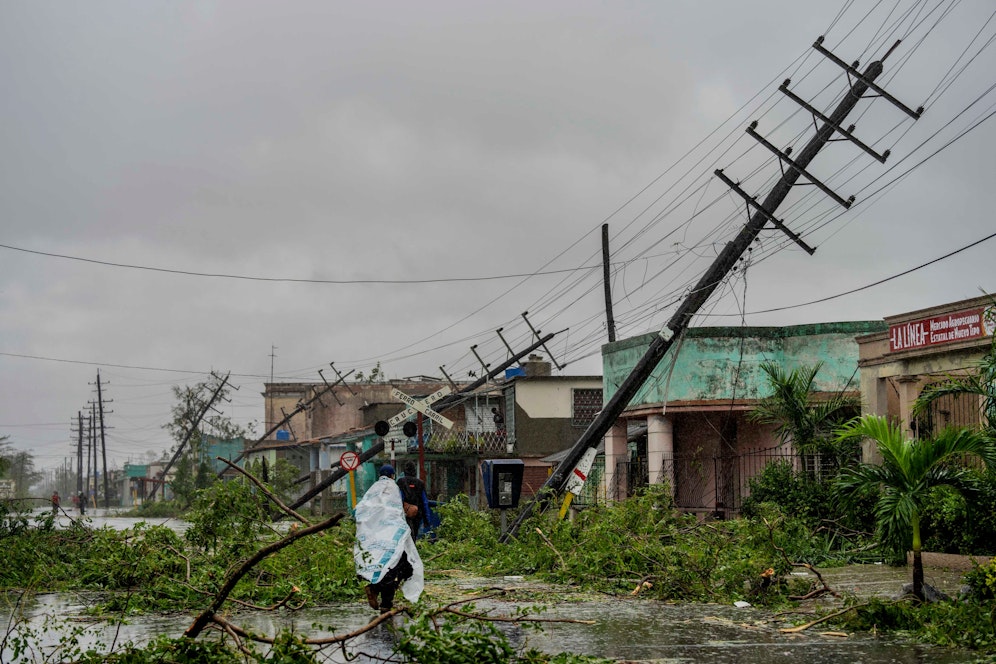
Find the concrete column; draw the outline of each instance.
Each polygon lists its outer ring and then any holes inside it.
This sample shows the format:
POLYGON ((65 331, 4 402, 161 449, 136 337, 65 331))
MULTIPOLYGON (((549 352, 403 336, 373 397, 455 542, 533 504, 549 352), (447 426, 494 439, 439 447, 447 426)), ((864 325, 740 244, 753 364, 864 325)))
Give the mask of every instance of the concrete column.
POLYGON ((649 483, 653 484, 668 483, 672 491, 672 496, 674 491, 673 462, 674 449, 672 420, 664 415, 650 415, 647 421, 648 428, 647 439, 649 483))
POLYGON ((904 376, 899 376, 896 381, 899 394, 899 401, 900 417, 904 434, 911 439, 914 435, 911 425, 912 424, 911 411, 912 405, 919 393, 920 389, 919 377, 914 375, 908 375, 904 376))
POLYGON ((628 461, 627 432, 626 420, 618 420, 609 430, 604 437, 605 457, 605 469, 604 476, 606 501, 610 502, 625 499, 627 476, 618 477, 617 464, 628 461))

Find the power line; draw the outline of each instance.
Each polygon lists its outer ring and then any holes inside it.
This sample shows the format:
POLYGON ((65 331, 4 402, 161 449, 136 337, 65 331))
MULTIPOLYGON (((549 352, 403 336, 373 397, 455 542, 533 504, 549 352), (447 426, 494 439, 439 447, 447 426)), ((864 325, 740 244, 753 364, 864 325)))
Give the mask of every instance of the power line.
MULTIPOLYGON (((781 307, 749 312, 751 315, 781 311, 803 307, 824 302, 866 290, 909 274, 944 260, 996 237, 996 232, 944 255, 898 273, 863 286, 830 296, 803 303, 781 307)), ((718 317, 741 316, 740 312, 732 314, 705 314, 711 317, 718 317)))
POLYGON ((454 277, 423 279, 311 279, 280 277, 266 277, 219 273, 207 273, 112 262, 35 250, 0 243, 0 248, 31 254, 118 268, 157 272, 187 276, 282 283, 332 284, 337 285, 401 285, 485 281, 559 274, 587 270, 599 265, 544 271, 473 277, 454 277))

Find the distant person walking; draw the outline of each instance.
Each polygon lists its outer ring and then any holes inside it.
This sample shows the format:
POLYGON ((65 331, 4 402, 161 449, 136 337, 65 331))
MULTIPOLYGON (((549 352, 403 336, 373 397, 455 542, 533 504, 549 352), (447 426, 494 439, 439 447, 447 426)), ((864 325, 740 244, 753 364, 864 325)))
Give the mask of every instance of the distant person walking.
POLYGON ((416 464, 412 461, 406 461, 404 468, 405 475, 396 481, 402 494, 404 514, 412 533, 413 540, 417 539, 420 527, 423 523, 428 528, 430 524, 428 517, 429 505, 424 482, 417 475, 416 464))
POLYGON ((60 507, 61 501, 58 491, 54 491, 51 497, 52 513, 57 515, 59 511, 60 507))
POLYGON ((394 468, 386 463, 379 471, 380 478, 364 495, 355 508, 356 538, 354 545, 354 561, 357 575, 370 583, 364 589, 368 604, 382 613, 391 612, 396 591, 399 587, 410 602, 417 602, 424 588, 424 569, 402 509, 402 497, 394 478, 394 468))

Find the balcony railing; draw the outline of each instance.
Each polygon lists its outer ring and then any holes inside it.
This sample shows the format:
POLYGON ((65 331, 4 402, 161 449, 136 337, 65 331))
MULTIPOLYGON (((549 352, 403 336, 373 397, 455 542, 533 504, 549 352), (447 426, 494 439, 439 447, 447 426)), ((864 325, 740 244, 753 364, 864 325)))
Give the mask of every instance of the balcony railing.
MULTIPOLYGON (((513 452, 508 445, 509 441, 505 430, 491 431, 471 431, 456 428, 448 430, 436 426, 426 437, 425 444, 425 450, 430 453, 447 454, 509 454, 513 452)), ((412 452, 417 449, 416 439, 409 439, 409 448, 412 452)))

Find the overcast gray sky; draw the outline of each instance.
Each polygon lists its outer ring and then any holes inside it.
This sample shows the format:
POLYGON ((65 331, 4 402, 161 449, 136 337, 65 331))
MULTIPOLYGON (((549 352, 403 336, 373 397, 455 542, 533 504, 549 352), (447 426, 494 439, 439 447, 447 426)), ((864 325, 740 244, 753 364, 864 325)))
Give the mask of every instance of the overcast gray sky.
POLYGON ((839 68, 810 47, 819 34, 844 61, 866 64, 903 37, 879 81, 905 104, 928 109, 916 123, 883 99, 862 101, 850 119, 862 141, 893 152, 884 166, 846 142, 833 143, 813 162, 812 171, 855 205, 848 212, 811 186, 797 188, 778 214, 819 250, 811 258, 774 231, 764 233, 749 261, 716 293, 695 325, 732 325, 759 325, 873 319, 994 291, 992 240, 903 277, 819 304, 796 306, 871 284, 965 247, 996 232, 993 103, 996 28, 991 0, 868 3, 775 1, 599 2, 241 2, 2 3, 0 13, 0 433, 50 467, 73 455, 69 425, 91 398, 98 367, 111 403, 109 456, 115 466, 171 444, 161 426, 169 417, 172 384, 195 384, 211 370, 230 372, 237 391, 224 411, 242 423, 263 418, 261 390, 272 369, 278 380, 317 380, 320 367, 367 370, 379 361, 389 377, 447 372, 459 379, 476 369, 472 343, 490 363, 506 358, 496 328, 518 348, 529 341, 522 311, 544 332, 566 329, 550 346, 570 374, 600 373, 599 344, 605 341, 599 245, 601 223, 610 223, 616 315, 621 338, 659 329, 723 244, 744 224, 743 204, 712 173, 717 167, 761 197, 780 171, 769 153, 743 132, 752 119, 775 145, 801 147, 812 133, 812 119, 776 90, 783 79, 822 109, 831 109, 849 85, 839 68))

